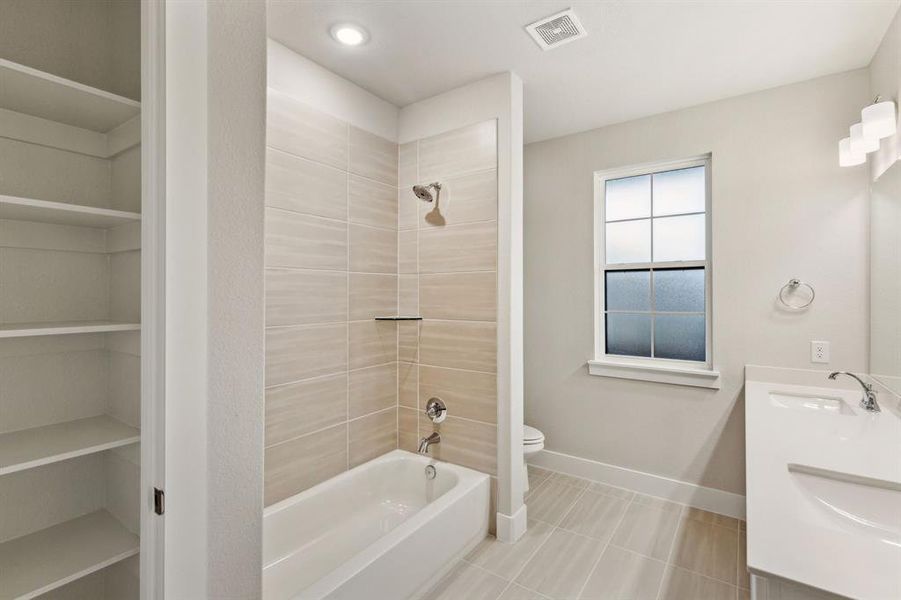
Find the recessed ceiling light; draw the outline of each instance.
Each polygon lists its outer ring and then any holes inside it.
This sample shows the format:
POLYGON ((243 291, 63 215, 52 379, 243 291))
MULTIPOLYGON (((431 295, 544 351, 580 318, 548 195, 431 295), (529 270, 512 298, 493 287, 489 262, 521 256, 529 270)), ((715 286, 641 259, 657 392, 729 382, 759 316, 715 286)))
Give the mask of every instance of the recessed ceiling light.
POLYGON ((363 28, 354 24, 343 23, 335 25, 331 28, 331 34, 334 39, 343 45, 352 46, 358 46, 367 42, 369 38, 368 32, 363 28))

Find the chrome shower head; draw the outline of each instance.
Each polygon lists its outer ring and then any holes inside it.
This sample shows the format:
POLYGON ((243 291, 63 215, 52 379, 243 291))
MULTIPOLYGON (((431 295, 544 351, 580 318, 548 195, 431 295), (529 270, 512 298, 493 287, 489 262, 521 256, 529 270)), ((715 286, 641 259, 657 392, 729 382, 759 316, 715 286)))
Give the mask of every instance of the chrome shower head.
POLYGON ((432 202, 435 198, 430 190, 433 189, 436 191, 436 195, 440 194, 441 185, 437 182, 435 182, 425 185, 413 185, 413 193, 420 199, 427 202, 432 202))

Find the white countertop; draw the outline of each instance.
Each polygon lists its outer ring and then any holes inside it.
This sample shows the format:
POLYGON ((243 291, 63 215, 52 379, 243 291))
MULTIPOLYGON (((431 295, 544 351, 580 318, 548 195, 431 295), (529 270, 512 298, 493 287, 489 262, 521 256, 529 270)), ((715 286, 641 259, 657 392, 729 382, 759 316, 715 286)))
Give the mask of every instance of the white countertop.
POLYGON ((826 373, 747 366, 745 384, 746 420, 747 518, 748 525, 747 560, 750 570, 759 575, 773 575, 860 600, 892 600, 901 598, 901 419, 896 411, 888 409, 893 400, 885 393, 877 395, 884 411, 871 414, 858 406, 862 393, 859 384, 849 379, 833 382, 826 379, 826 373), (824 401, 803 399, 798 403, 798 397, 821 397, 824 401), (844 400, 843 415, 835 409, 844 400), (781 402, 771 394, 784 394, 781 402))

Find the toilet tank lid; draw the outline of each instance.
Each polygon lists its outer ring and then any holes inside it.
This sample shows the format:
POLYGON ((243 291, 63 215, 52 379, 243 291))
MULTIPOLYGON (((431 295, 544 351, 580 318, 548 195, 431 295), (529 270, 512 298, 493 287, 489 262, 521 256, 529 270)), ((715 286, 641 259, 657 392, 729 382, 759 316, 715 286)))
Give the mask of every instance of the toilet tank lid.
POLYGON ((544 440, 544 434, 539 430, 533 427, 524 424, 523 429, 523 439, 524 443, 533 443, 544 440))

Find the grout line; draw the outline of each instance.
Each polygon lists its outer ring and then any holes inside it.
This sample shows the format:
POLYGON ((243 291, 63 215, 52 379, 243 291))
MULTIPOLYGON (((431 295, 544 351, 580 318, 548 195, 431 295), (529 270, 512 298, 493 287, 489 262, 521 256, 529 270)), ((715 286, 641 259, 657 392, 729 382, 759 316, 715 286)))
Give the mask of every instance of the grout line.
POLYGON ((379 184, 388 187, 399 187, 399 186, 384 182, 352 171, 350 167, 350 150, 349 133, 348 136, 348 158, 346 168, 339 167, 316 159, 294 153, 269 144, 266 145, 266 149, 272 150, 306 162, 321 166, 366 180, 366 181, 379 184))
POLYGON ((626 503, 626 504, 620 517, 607 540, 601 552, 589 571, 587 576, 575 598, 581 598, 589 581, 594 573, 607 550, 610 546, 614 536, 624 520, 628 510, 635 496, 626 503))
MULTIPOLYGON (((283 212, 338 224, 344 224, 357 226, 394 233, 398 232, 396 228, 387 227, 360 222, 351 221, 349 217, 345 220, 332 217, 328 217, 317 214, 290 209, 277 206, 265 206, 266 210, 271 210, 283 212)), ((349 195, 349 188, 347 192, 349 195)))
POLYGON ((666 565, 660 582, 658 585, 658 590, 655 597, 659 600, 663 592, 663 588, 667 578, 668 571, 674 566, 671 562, 675 549, 676 543, 679 538, 680 531, 682 530, 683 520, 686 511, 686 507, 683 505, 679 512, 676 529, 665 561, 666 565))
POLYGON ((321 375, 270 385, 265 387, 264 390, 272 390, 286 386, 309 382, 314 382, 318 380, 345 375, 349 378, 351 373, 357 373, 369 369, 374 369, 380 367, 384 367, 393 364, 394 360, 383 363, 354 369, 345 369, 321 375))

